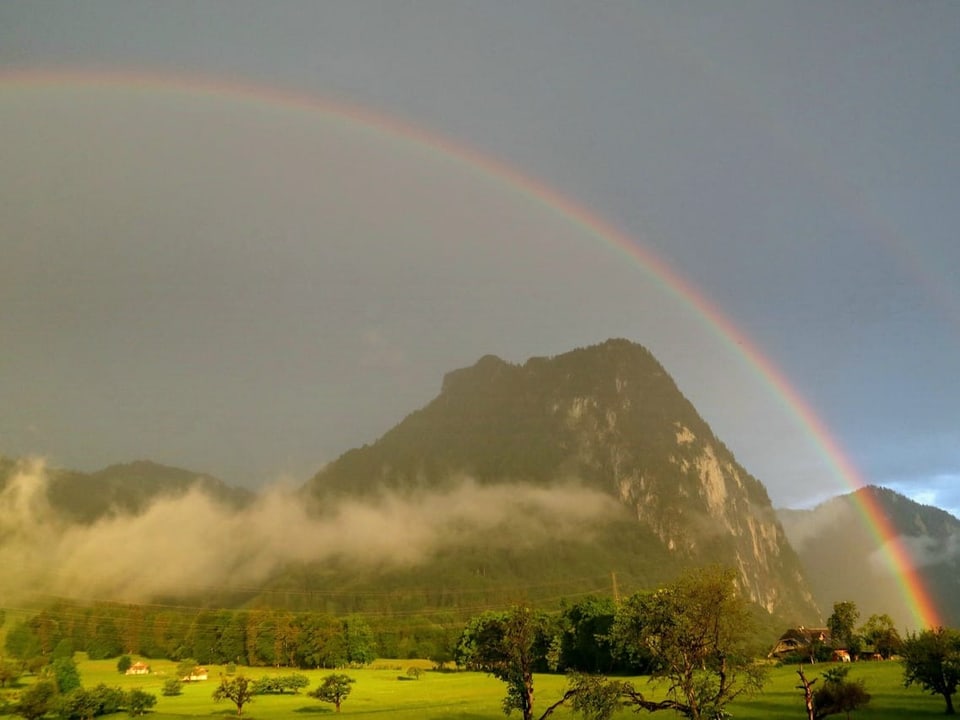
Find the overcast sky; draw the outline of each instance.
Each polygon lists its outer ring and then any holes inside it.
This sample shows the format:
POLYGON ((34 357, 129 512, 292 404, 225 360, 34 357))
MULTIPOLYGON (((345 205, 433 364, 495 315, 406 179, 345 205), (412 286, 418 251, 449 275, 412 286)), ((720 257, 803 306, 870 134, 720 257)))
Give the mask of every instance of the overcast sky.
POLYGON ((622 336, 650 347, 717 433, 780 505, 804 505, 851 488, 799 416, 742 351, 753 346, 807 404, 864 479, 960 514, 960 86, 960 4, 949 2, 241 2, 6 2, 0 15, 0 454, 43 454, 52 464, 87 470, 144 457, 253 486, 285 475, 302 481, 347 449, 369 442, 436 395, 445 372, 492 352, 514 363, 622 336), (534 186, 549 188, 658 258, 737 328, 745 347, 732 343, 636 258, 572 218, 534 186), (246 95, 213 89, 246 86, 246 95))

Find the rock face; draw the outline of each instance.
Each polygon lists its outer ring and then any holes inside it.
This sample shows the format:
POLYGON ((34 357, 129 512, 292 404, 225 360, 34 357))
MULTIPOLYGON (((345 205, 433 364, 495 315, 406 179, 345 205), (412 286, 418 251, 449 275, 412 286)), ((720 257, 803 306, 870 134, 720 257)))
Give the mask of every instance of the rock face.
POLYGON ((442 488, 465 475, 480 484, 522 483, 545 487, 572 482, 614 496, 633 517, 636 533, 646 538, 644 551, 666 560, 660 573, 665 580, 683 566, 716 562, 737 567, 744 594, 771 612, 810 624, 819 616, 802 575, 799 561, 788 543, 762 484, 739 465, 648 350, 625 340, 614 340, 551 358, 534 358, 521 365, 511 365, 493 356, 484 356, 473 366, 446 374, 440 395, 423 409, 413 413, 372 445, 346 453, 312 479, 306 489, 319 506, 337 497, 372 495, 386 490, 405 492, 442 488))

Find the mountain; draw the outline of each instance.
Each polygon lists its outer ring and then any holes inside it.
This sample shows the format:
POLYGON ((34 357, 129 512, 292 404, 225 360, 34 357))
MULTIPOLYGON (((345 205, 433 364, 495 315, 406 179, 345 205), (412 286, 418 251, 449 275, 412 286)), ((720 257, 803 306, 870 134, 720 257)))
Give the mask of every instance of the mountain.
MULTIPOLYGON (((607 499, 604 511, 585 526, 558 521, 539 543, 530 542, 528 528, 546 523, 534 506, 462 546, 438 551, 431 562, 431 578, 444 577, 451 587, 485 578, 492 584, 551 588, 558 580, 615 572, 626 590, 650 587, 673 577, 684 566, 717 562, 737 567, 746 596, 776 615, 809 624, 819 617, 797 558, 786 539, 763 485, 739 464, 647 349, 625 340, 614 340, 549 358, 533 358, 518 366, 488 355, 471 367, 447 373, 439 397, 410 415, 374 443, 345 453, 306 483, 305 493, 320 514, 347 500, 370 502, 380 496, 426 497, 431 493, 448 493, 464 482, 492 491, 503 487, 514 493, 540 491, 557 500, 565 493, 579 492, 607 499)), ((383 587, 394 581, 416 583, 423 568, 377 574, 383 587)), ((369 587, 358 579, 356 588, 369 587)))
POLYGON ((916 574, 929 596, 935 599, 944 624, 956 626, 960 623, 960 520, 943 510, 917 503, 891 490, 867 485, 851 493, 830 499, 810 510, 779 510, 778 515, 791 544, 796 550, 807 572, 807 578, 818 605, 828 614, 835 602, 851 600, 858 605, 862 621, 875 613, 888 613, 902 626, 914 630, 923 629, 909 626, 914 622, 908 602, 904 596, 904 578, 891 567, 888 550, 873 528, 865 521, 864 506, 876 506, 881 511, 916 569, 916 574))

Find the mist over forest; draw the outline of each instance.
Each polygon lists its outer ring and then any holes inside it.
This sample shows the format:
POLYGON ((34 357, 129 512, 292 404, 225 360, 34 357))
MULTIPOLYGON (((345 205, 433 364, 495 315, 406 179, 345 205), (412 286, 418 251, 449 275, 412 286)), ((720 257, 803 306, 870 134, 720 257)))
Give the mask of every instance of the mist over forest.
POLYGON ((587 543, 598 522, 623 513, 623 508, 608 495, 567 482, 549 488, 507 483, 480 486, 467 477, 440 491, 388 492, 361 501, 343 498, 315 513, 298 490, 280 484, 268 487, 242 508, 231 507, 196 485, 179 496, 155 498, 142 513, 116 511, 89 524, 70 522, 49 503, 49 474, 42 460, 21 463, 0 492, 0 564, 17 583, 4 589, 7 604, 26 595, 45 594, 79 599, 136 602, 218 588, 256 587, 290 563, 319 563, 329 560, 382 569, 411 567, 429 560, 441 548, 448 550, 479 543, 489 547, 532 548, 548 542, 559 530, 587 543))

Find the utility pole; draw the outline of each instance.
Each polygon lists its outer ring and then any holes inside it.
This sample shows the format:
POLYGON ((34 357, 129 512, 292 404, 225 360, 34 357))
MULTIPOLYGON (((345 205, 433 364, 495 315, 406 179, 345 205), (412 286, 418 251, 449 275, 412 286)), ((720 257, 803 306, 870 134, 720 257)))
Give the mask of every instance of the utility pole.
POLYGON ((615 606, 619 606, 621 603, 621 599, 617 580, 616 571, 611 571, 612 591, 612 595, 615 606))

